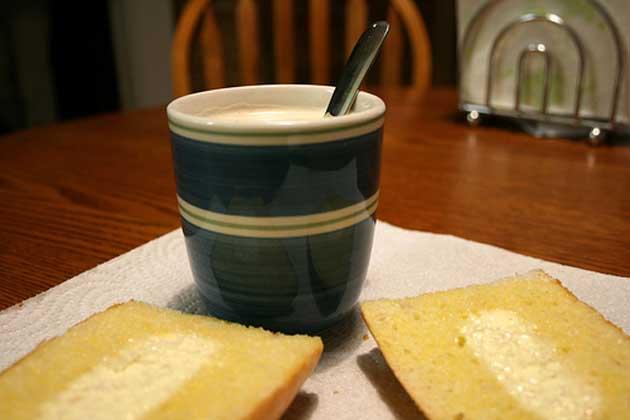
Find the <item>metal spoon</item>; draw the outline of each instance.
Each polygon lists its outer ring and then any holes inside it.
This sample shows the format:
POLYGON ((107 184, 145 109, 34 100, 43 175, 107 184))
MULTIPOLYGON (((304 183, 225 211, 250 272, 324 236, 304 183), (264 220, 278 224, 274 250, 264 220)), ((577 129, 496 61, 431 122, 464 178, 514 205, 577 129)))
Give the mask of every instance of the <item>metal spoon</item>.
POLYGON ((347 114, 352 107, 356 98, 360 86, 367 72, 377 55, 386 37, 389 30, 389 24, 384 21, 378 21, 370 26, 361 36, 355 45, 338 81, 326 111, 326 116, 339 116, 347 114))

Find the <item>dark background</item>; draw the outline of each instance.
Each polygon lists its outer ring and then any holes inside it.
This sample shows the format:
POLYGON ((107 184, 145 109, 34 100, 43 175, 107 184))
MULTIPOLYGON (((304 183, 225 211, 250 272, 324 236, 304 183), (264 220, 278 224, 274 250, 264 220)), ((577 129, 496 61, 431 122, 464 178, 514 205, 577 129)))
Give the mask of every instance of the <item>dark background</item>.
MULTIPOLYGON (((0 13, 0 134, 39 125, 107 112, 164 104, 170 99, 169 60, 170 38, 178 15, 187 0, 120 0, 98 1, 4 0, 0 13)), ((423 14, 432 44, 433 58, 433 83, 437 85, 454 84, 456 79, 456 55, 455 0, 415 0, 423 14)), ((233 15, 235 2, 230 0, 215 0, 215 10, 226 44, 234 43, 233 15)), ((331 3, 332 39, 343 39, 344 3, 336 0, 331 3)), ((387 0, 368 0, 371 20, 384 18, 387 6, 387 0)), ((270 0, 259 0, 260 22, 270 22, 270 0)), ((296 22, 306 21, 307 0, 296 0, 296 22)), ((298 62, 298 82, 308 82, 308 62, 298 62)), ((271 60, 262 62, 262 81, 272 82, 271 60)), ((261 48, 268 51, 272 42, 270 31, 262 31, 261 48)), ((228 80, 232 85, 239 82, 230 78, 230 66, 235 64, 235 56, 227 54, 228 80)), ((343 62, 343 56, 333 60, 332 73, 336 75, 343 62)), ((306 35, 297 31, 298 38, 306 35)), ((371 78, 378 77, 374 70, 371 78)))

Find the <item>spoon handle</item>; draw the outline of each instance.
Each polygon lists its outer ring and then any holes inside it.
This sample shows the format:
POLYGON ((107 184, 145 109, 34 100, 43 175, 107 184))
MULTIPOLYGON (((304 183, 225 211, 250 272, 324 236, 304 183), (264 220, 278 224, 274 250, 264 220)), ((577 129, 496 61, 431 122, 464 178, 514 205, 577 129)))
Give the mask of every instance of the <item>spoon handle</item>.
POLYGON ((361 36, 355 45, 338 81, 326 111, 326 115, 338 116, 347 114, 353 105, 364 77, 379 52, 380 48, 386 37, 389 30, 389 24, 384 21, 378 21, 370 26, 361 36))

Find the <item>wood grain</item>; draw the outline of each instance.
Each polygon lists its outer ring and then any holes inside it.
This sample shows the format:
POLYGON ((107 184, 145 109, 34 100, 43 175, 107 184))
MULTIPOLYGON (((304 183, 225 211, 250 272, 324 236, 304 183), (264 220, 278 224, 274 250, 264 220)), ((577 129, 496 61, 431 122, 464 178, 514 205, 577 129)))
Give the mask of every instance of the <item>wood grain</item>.
MULTIPOLYGON (((422 103, 408 90, 390 88, 380 91, 388 106, 382 162, 381 194, 378 218, 402 227, 450 234, 497 246, 528 255, 601 272, 630 276, 630 144, 595 149, 574 141, 534 139, 522 133, 487 127, 471 128, 453 119, 457 101, 454 90, 431 90, 422 103)), ((165 112, 162 108, 103 116, 0 136, 0 308, 6 308, 179 226, 165 112)))
MULTIPOLYGON (((295 10, 296 4, 294 0, 272 0, 271 4, 254 0, 239 0, 235 2, 235 21, 239 68, 239 80, 241 84, 256 84, 260 78, 261 59, 260 30, 269 30, 273 33, 275 73, 276 81, 282 83, 290 83, 295 80, 297 63, 301 58, 301 51, 295 51, 295 31, 301 29, 295 27, 295 10), (258 20, 258 7, 264 8, 271 6, 272 28, 267 28, 258 20)), ((203 66, 202 73, 206 89, 225 85, 225 59, 220 30, 213 13, 214 9, 212 0, 190 0, 184 8, 177 24, 171 53, 173 81, 175 97, 193 92, 191 57, 195 36, 199 33, 203 66)), ((430 43, 423 18, 413 0, 390 0, 388 18, 392 24, 392 32, 384 53, 381 86, 400 85, 403 60, 403 32, 409 40, 412 62, 410 87, 417 96, 422 96, 430 85, 432 68, 430 43)), ((343 47, 330 42, 331 7, 339 5, 328 0, 308 0, 308 24, 310 83, 329 84, 334 80, 331 76, 331 57, 339 47, 344 48, 345 55, 349 55, 356 41, 366 26, 369 14, 367 0, 345 0, 345 34, 343 47)))
POLYGON ((173 82, 173 91, 175 97, 182 96, 192 91, 190 75, 191 69, 190 57, 193 38, 200 19, 203 15, 211 0, 190 0, 183 9, 174 33, 173 42, 171 50, 171 67, 173 82))
POLYGON ((254 0, 239 0, 236 9, 236 22, 238 45, 238 51, 241 80, 243 84, 254 84, 258 83, 260 62, 259 33, 259 27, 257 5, 254 0))
POLYGON ((412 79, 411 86, 415 94, 421 98, 431 85, 432 70, 431 45, 423 18, 417 7, 412 0, 391 0, 391 5, 395 10, 403 23, 408 34, 412 59, 412 79))
POLYGON ((316 84, 330 84, 330 0, 309 0, 309 51, 311 74, 311 81, 316 84))
POLYGON ((403 56, 403 34, 401 28, 401 21, 394 7, 391 4, 388 9, 387 20, 390 25, 390 30, 387 38, 383 46, 381 66, 381 84, 384 86, 396 86, 401 84, 403 56))
POLYGON ((273 0, 274 52, 276 81, 279 83, 293 83, 295 80, 295 43, 294 4, 294 0, 273 0))
POLYGON ((210 89, 225 86, 225 64, 223 58, 223 53, 222 36, 217 23, 213 7, 209 4, 205 11, 200 34, 200 41, 202 49, 203 74, 204 78, 205 86, 210 89))
POLYGON ((355 44, 358 40, 361 34, 366 30, 368 21, 368 9, 366 0, 346 0, 345 13, 346 17, 345 30, 345 55, 346 59, 349 57, 355 44))

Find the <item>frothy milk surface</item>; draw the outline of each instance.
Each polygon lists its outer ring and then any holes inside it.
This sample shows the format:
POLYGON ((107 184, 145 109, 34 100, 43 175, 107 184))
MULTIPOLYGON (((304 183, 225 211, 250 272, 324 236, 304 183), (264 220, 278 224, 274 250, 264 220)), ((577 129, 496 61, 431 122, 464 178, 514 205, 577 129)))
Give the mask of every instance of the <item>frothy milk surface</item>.
POLYGON ((298 123, 322 119, 326 110, 318 107, 293 107, 277 105, 255 105, 242 103, 221 107, 209 107, 199 112, 196 116, 205 117, 212 121, 222 123, 257 122, 267 122, 277 124, 284 124, 288 125, 298 123))

